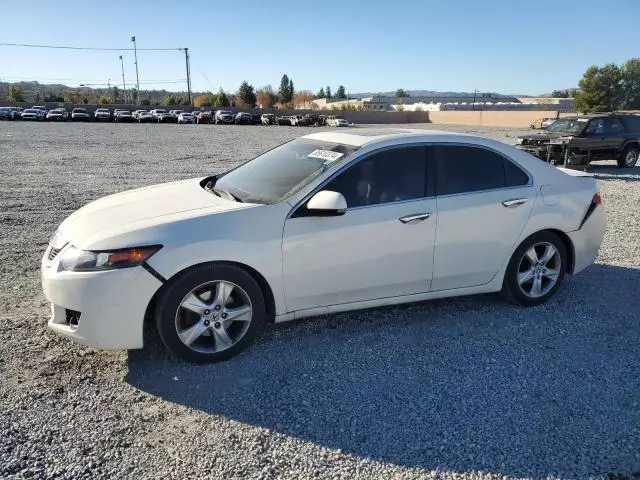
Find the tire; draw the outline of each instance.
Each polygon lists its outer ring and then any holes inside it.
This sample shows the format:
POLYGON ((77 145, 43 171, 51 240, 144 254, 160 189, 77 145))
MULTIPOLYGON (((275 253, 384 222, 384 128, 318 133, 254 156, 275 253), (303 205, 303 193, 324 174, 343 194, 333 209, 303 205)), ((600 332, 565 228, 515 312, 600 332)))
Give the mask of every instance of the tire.
POLYGON ((232 265, 214 263, 197 266, 187 270, 174 277, 159 296, 155 316, 157 329, 164 344, 171 353, 184 360, 197 364, 211 363, 226 360, 244 351, 252 342, 262 329, 266 320, 265 300, 261 288, 253 277, 243 269, 232 265), (226 291, 230 292, 225 302, 218 302, 220 289, 220 285, 225 285, 226 291), (249 313, 238 316, 248 306, 249 313), (189 346, 180 336, 192 342, 189 346), (231 319, 232 314, 237 316, 237 320, 231 319))
POLYGON ((632 168, 637 164, 638 158, 640 151, 637 146, 630 145, 625 148, 623 152, 618 159, 617 162, 619 168, 632 168))
POLYGON ((517 305, 528 306, 533 306, 541 304, 549 300, 559 289, 564 279, 567 265, 567 253, 564 244, 556 234, 546 231, 541 231, 527 238, 516 250, 512 256, 507 267, 503 281, 502 294, 509 301, 517 305), (542 261, 545 254, 555 252, 544 265, 533 263, 528 253, 531 249, 535 250, 538 261, 542 261), (539 279, 540 288, 536 290, 535 285, 539 279), (528 272, 531 272, 531 277, 526 281, 522 281, 529 277, 528 272), (554 250, 547 250, 547 246, 551 246, 554 250))

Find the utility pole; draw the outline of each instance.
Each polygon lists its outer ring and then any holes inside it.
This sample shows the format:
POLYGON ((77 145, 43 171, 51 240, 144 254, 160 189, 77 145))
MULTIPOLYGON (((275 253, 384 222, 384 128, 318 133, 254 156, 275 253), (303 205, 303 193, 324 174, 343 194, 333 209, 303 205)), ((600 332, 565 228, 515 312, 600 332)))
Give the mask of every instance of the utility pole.
POLYGON ((123 87, 124 102, 126 105, 127 101, 127 97, 125 80, 124 71, 123 60, 123 56, 121 55, 120 54, 119 58, 121 62, 122 73, 123 87))
POLYGON ((108 85, 107 96, 110 97, 111 97, 110 79, 111 78, 108 78, 108 85))
POLYGON ((474 89, 474 97, 472 106, 472 110, 475 110, 476 97, 477 93, 477 89, 474 89))
POLYGON ((190 72, 190 65, 188 52, 188 48, 184 48, 185 54, 185 59, 186 71, 187 79, 188 99, 190 107, 192 104, 191 97, 191 93, 190 72))
POLYGON ((136 103, 138 105, 140 105, 140 91, 139 82, 138 65, 137 56, 136 37, 132 35, 131 40, 134 45, 134 54, 136 70, 136 86, 137 90, 136 103))

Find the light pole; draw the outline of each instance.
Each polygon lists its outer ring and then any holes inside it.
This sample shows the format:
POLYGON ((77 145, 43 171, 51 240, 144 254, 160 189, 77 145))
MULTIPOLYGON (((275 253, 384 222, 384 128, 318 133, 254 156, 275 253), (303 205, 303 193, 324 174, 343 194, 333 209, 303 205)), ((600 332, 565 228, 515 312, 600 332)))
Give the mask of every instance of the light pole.
POLYGON ((122 71, 123 89, 124 100, 125 104, 127 103, 127 99, 126 88, 124 72, 123 60, 123 56, 121 54, 119 57, 121 64, 122 71))
POLYGON ((140 105, 140 91, 139 82, 138 65, 137 56, 136 37, 132 35, 131 40, 133 42, 134 48, 134 55, 136 70, 136 87, 137 91, 136 100, 136 104, 140 105))

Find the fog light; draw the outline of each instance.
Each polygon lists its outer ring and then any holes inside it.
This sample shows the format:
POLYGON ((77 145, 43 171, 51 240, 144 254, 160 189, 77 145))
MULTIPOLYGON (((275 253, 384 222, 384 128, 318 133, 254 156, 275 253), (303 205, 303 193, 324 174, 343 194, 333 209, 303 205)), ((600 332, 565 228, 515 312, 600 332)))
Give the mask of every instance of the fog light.
POLYGON ((69 326, 73 327, 77 327, 81 316, 81 312, 76 311, 68 309, 64 309, 66 310, 66 324, 69 326))

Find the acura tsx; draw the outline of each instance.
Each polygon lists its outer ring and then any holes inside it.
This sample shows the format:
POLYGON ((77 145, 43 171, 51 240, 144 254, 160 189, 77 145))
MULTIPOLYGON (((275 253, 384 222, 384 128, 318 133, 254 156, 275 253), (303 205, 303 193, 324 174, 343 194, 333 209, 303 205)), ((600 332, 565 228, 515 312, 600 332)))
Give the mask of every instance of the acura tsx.
POLYGON ((52 311, 48 326, 57 333, 86 346, 114 349, 143 348, 143 319, 154 318, 161 339, 173 355, 199 363, 223 360, 244 351, 265 324, 336 312, 470 294, 501 292, 508 301, 525 306, 539 305, 556 294, 566 274, 577 274, 595 260, 606 226, 596 181, 583 172, 555 168, 516 148, 487 138, 433 131, 365 128, 346 133, 325 131, 304 136, 273 149, 226 173, 142 188, 105 197, 80 208, 60 225, 42 259, 42 285, 52 311))

